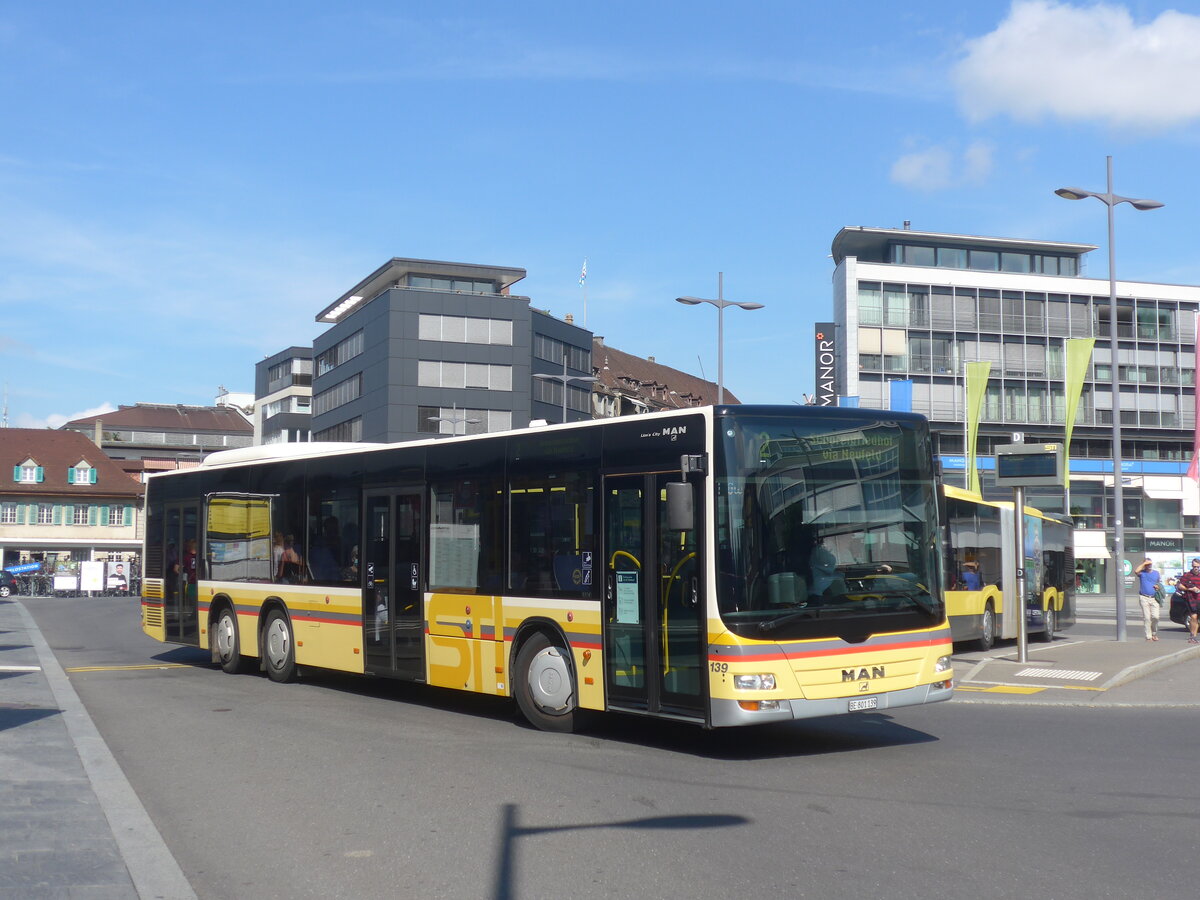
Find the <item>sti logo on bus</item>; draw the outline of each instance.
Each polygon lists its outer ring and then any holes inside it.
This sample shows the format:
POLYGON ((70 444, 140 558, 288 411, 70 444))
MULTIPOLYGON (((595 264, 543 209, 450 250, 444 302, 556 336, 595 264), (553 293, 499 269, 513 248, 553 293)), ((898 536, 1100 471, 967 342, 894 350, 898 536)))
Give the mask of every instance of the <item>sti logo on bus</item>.
POLYGON ((859 669, 846 669, 842 670, 842 681, 869 680, 882 678, 886 677, 884 666, 875 666, 870 669, 864 667, 859 669))

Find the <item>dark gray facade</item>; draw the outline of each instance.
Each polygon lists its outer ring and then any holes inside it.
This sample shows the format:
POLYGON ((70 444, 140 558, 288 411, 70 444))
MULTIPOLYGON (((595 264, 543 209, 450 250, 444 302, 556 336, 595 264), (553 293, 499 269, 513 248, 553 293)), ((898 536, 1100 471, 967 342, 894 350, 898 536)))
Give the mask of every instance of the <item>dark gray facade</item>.
MULTIPOLYGON (((332 326, 314 341, 313 440, 391 442, 428 437, 440 433, 479 433, 527 426, 532 411, 533 372, 562 373, 561 353, 556 363, 533 358, 535 342, 545 350, 562 345, 582 350, 588 370, 569 364, 568 375, 590 375, 591 333, 530 309, 529 298, 508 293, 511 285, 525 276, 523 269, 397 258, 389 261, 324 310, 316 319, 332 326)), ((556 394, 558 406, 541 402, 537 415, 557 422, 561 415, 561 394, 556 394)), ((569 355, 578 363, 578 352, 569 355)))

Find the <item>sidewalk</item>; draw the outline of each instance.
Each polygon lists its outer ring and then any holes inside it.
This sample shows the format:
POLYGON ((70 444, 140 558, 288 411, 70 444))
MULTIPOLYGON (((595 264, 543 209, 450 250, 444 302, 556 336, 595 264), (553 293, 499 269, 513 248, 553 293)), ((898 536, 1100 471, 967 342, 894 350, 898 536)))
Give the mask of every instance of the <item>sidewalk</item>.
POLYGON ((0 900, 35 900, 65 898, 116 900, 160 898, 187 900, 195 895, 90 718, 35 623, 18 599, 0 600, 0 900))
POLYGON ((958 700, 1025 702, 1062 705, 1149 705, 1200 706, 1200 645, 1188 644, 1186 632, 1167 622, 1161 627, 1159 642, 1145 641, 1139 621, 1137 628, 1129 628, 1126 642, 1113 639, 1072 635, 1071 630, 1057 636, 1051 644, 1032 642, 1027 647, 1026 663, 1017 663, 1018 651, 1013 641, 986 652, 958 652, 954 658, 958 700))

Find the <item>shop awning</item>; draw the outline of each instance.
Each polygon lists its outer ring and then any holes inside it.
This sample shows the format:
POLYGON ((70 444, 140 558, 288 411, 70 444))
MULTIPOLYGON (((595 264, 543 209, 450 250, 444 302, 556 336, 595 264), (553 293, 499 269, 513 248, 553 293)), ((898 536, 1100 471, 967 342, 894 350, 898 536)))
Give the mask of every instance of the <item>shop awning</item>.
POLYGON ((1074 554, 1076 559, 1106 559, 1111 557, 1107 544, 1107 533, 1101 530, 1075 530, 1074 535, 1074 554))

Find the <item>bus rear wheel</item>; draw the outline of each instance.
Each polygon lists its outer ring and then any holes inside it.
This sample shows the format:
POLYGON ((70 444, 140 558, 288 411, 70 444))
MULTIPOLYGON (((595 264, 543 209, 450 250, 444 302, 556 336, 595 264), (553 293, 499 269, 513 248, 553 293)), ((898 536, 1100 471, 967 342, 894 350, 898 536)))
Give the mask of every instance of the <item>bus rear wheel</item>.
POLYGON ((286 615, 279 610, 273 610, 268 616, 263 635, 263 647, 266 669, 269 679, 279 683, 286 683, 295 679, 296 671, 293 635, 290 623, 286 615))
POLYGON ((981 632, 975 643, 976 650, 987 651, 994 647, 996 635, 995 626, 996 622, 993 604, 989 600, 982 615, 981 632))
POLYGON ((1043 615, 1044 629, 1040 637, 1043 642, 1053 642, 1056 625, 1056 615, 1053 606, 1048 606, 1043 615))
POLYGON ((566 733, 573 732, 578 725, 577 694, 573 670, 566 650, 554 643, 544 634, 539 632, 527 639, 517 654, 514 666, 514 686, 517 703, 524 717, 533 725, 543 731, 566 733))
POLYGON ((220 611, 212 631, 212 639, 217 659, 223 671, 230 674, 238 674, 245 670, 245 659, 240 652, 240 641, 236 618, 232 610, 226 606, 220 611))

